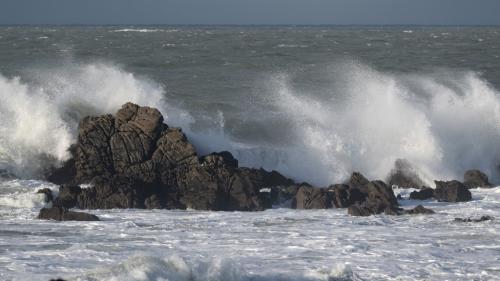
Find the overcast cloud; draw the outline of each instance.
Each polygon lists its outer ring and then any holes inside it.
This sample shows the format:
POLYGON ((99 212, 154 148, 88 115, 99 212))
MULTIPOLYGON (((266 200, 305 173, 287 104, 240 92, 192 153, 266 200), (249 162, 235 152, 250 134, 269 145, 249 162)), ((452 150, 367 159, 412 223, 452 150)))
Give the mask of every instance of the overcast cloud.
POLYGON ((402 24, 455 25, 500 25, 500 0, 305 0, 0 0, 0 24, 402 24))

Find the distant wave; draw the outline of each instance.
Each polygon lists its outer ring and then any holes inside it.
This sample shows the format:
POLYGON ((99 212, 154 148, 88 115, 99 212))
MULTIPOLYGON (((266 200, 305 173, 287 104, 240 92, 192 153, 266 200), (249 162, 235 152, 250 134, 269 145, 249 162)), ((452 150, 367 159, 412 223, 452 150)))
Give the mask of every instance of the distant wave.
POLYGON ((156 32, 176 32, 179 30, 173 29, 140 29, 132 28, 129 28, 125 29, 121 29, 111 31, 113 32, 139 32, 143 33, 156 32))

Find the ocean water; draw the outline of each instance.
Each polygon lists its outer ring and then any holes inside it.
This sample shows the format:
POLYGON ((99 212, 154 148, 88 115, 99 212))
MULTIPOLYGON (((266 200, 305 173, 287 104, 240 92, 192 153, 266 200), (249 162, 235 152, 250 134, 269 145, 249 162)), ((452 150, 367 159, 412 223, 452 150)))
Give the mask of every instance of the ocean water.
MULTIPOLYGON (((1 26, 0 31, 0 242, 0 280, 43 280, 58 276, 80 280, 494 280, 500 276, 500 228, 497 220, 478 223, 454 223, 454 217, 499 216, 500 196, 498 189, 473 190, 474 201, 457 204, 423 202, 438 212, 431 216, 353 218, 344 210, 294 211, 280 208, 257 213, 217 213, 213 212, 121 210, 92 211, 104 221, 88 223, 37 221, 35 217, 44 200, 33 192, 42 187, 58 188, 40 180, 45 169, 69 157, 66 148, 75 140, 78 121, 83 116, 115 112, 124 102, 130 101, 159 108, 169 125, 182 127, 201 155, 214 151, 230 150, 242 165, 277 170, 296 180, 323 186, 343 181, 354 170, 374 179, 386 179, 398 158, 407 160, 424 181, 431 185, 434 179, 461 179, 465 169, 479 168, 488 174, 493 182, 500 183, 500 27, 435 27, 231 26, 38 26, 1 26)), ((400 201, 409 207, 419 202, 400 201)))

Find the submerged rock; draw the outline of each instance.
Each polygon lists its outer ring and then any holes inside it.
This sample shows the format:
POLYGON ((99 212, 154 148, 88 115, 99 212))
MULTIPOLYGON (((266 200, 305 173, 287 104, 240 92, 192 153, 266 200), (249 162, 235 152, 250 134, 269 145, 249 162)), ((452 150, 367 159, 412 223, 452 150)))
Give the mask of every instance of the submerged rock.
POLYGON ((483 216, 477 219, 465 218, 455 218, 454 221, 457 222, 480 222, 487 221, 495 219, 494 218, 490 216, 483 216))
POLYGON ((478 170, 469 170, 465 172, 464 177, 464 185, 469 188, 486 187, 492 187, 492 186, 488 179, 488 176, 484 173, 478 170))
POLYGON ((40 210, 38 218, 46 220, 69 221, 97 221, 100 219, 96 216, 82 212, 78 212, 70 211, 63 207, 59 206, 55 206, 50 208, 43 208, 40 210))
POLYGON ((435 181, 436 187, 434 191, 434 196, 438 201, 449 202, 461 202, 470 201, 472 198, 471 192, 467 188, 465 185, 458 181, 455 180, 451 181, 435 181))

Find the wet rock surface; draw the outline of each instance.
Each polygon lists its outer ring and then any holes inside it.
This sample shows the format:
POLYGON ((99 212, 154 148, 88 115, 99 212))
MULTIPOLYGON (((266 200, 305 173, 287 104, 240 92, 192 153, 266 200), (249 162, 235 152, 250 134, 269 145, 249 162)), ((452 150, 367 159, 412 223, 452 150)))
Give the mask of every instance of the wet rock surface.
POLYGON ((46 220, 67 221, 99 221, 99 218, 97 216, 82 212, 69 211, 69 210, 63 207, 59 206, 55 206, 50 208, 43 208, 40 210, 38 218, 46 220))

